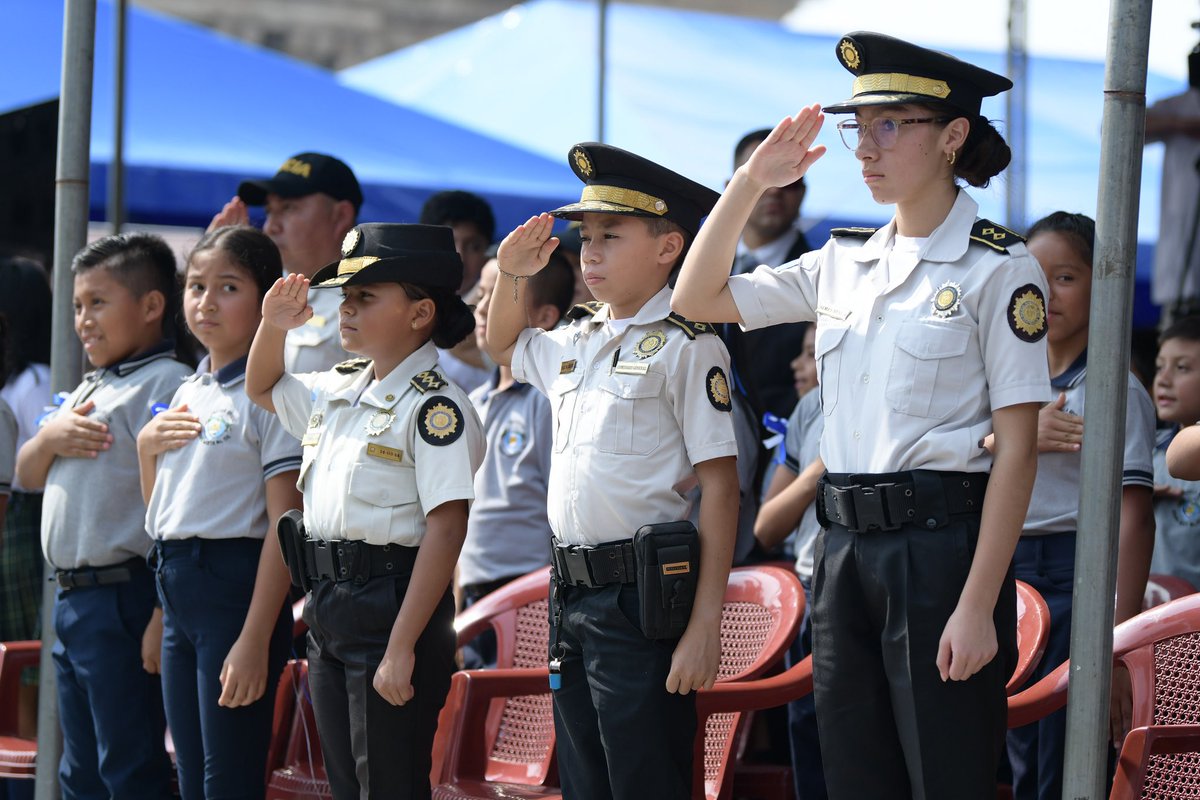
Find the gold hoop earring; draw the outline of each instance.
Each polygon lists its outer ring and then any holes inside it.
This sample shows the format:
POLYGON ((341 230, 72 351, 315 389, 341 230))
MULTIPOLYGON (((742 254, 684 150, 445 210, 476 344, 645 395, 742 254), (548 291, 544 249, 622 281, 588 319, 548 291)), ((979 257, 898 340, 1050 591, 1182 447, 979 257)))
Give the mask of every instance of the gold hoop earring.
POLYGON ((950 166, 954 166, 956 162, 957 158, 957 151, 951 151, 947 156, 947 160, 950 166))

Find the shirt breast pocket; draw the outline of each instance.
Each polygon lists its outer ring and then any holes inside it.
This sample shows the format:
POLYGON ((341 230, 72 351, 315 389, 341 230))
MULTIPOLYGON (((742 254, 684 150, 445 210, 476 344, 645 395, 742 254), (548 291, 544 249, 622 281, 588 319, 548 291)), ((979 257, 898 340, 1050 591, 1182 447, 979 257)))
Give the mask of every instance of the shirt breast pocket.
POLYGON ((582 379, 582 373, 577 371, 560 375, 551 382, 548 393, 553 409, 553 452, 563 452, 569 442, 579 394, 578 389, 582 379))
POLYGON ((818 381, 823 415, 829 416, 838 403, 840 368, 843 355, 839 349, 843 342, 848 329, 846 326, 833 326, 822 322, 817 328, 814 352, 818 371, 818 381))
POLYGON ((660 403, 658 399, 663 387, 664 375, 648 372, 644 375, 611 375, 601 381, 597 395, 596 441, 599 451, 613 454, 642 455, 652 452, 658 447, 660 438, 660 403))
POLYGON ((410 467, 381 463, 361 462, 352 465, 348 489, 350 501, 344 504, 344 528, 349 539, 364 539, 371 544, 406 543, 416 533, 415 522, 421 514, 414 470, 410 467), (414 507, 409 509, 401 508, 406 505, 414 507))
POLYGON ((965 364, 965 357, 971 338, 971 328, 944 322, 937 323, 909 321, 903 324, 897 336, 887 383, 886 398, 893 411, 912 416, 943 420, 960 404, 959 396, 965 364))

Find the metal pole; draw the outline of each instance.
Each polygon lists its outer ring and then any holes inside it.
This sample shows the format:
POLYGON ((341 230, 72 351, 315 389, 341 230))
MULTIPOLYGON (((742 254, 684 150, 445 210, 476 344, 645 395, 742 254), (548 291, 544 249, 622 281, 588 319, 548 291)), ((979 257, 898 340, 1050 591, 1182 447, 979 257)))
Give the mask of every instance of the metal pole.
MULTIPOLYGON (((82 355, 73 327, 71 259, 86 242, 89 203, 88 190, 93 65, 94 61, 96 0, 64 0, 63 50, 57 150, 56 177, 53 286, 51 377, 53 391, 68 391, 78 384, 81 372, 82 355)), ((35 791, 36 800, 50 800, 59 796, 57 772, 61 749, 54 669, 51 653, 55 642, 53 621, 54 593, 51 571, 47 564, 43 595, 39 699, 38 708, 38 752, 35 791)))
POLYGON ((1009 0, 1009 20, 1007 61, 1007 72, 1015 87, 1005 94, 1007 123, 1006 137, 1012 153, 1012 159, 1006 174, 1006 225, 1016 230, 1024 230, 1027 224, 1026 213, 1027 127, 1028 88, 1027 71, 1027 0, 1009 0))
POLYGON ((606 137, 606 98, 607 46, 608 0, 599 0, 598 9, 599 16, 598 33, 598 48, 597 55, 598 63, 597 98, 597 141, 603 143, 606 137))
POLYGON ((125 117, 127 0, 116 0, 113 6, 114 20, 114 109, 113 153, 108 172, 107 189, 107 219, 111 226, 111 233, 120 233, 125 219, 124 194, 124 137, 125 117))
POLYGON ((1087 431, 1082 450, 1079 531, 1076 555, 1070 657, 1071 662, 1063 798, 1067 800, 1101 800, 1108 797, 1106 774, 1115 585, 1133 289, 1140 182, 1145 119, 1145 90, 1152 0, 1113 0, 1110 9, 1097 221, 1089 333, 1087 431))

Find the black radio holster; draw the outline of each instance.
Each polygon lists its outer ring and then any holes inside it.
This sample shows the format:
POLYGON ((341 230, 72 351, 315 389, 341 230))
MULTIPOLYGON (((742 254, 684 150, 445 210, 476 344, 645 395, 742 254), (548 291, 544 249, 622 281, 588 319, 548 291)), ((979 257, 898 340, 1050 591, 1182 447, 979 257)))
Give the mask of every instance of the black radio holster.
POLYGON ((311 588, 304 557, 304 544, 306 537, 302 512, 293 508, 280 516, 277 525, 277 531, 281 553, 288 568, 292 584, 306 592, 311 588))
POLYGON ((651 639, 667 639, 680 637, 686 629, 693 606, 699 576, 700 556, 700 543, 698 533, 690 521, 643 525, 632 538, 637 567, 637 580, 640 602, 640 621, 644 635, 651 639))

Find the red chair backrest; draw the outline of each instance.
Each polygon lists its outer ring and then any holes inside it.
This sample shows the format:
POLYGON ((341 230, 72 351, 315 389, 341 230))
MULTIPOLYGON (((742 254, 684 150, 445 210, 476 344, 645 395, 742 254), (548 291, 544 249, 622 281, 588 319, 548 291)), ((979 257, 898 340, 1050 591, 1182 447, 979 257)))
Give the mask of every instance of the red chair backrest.
POLYGON ((272 741, 268 755, 266 797, 270 800, 301 800, 305 798, 332 797, 316 727, 308 684, 306 660, 292 660, 286 665, 277 689, 272 741))
POLYGON ((1049 634, 1050 616, 1047 604, 1038 592, 1025 582, 1018 580, 1016 584, 1017 604, 1017 632, 1018 658, 1016 667, 1006 686, 1007 694, 1011 696, 1025 684, 1040 664, 1044 655, 1049 634))
MULTIPOLYGON (((721 625, 721 661, 718 671, 718 682, 747 680, 759 677, 778 664, 795 638, 805 609, 805 595, 799 580, 791 570, 770 566, 739 567, 731 571, 724 601, 721 625)), ((732 786, 732 771, 738 755, 735 750, 737 736, 744 712, 711 714, 704 722, 703 748, 697 741, 693 781, 703 781, 706 798, 728 797, 732 786)))

